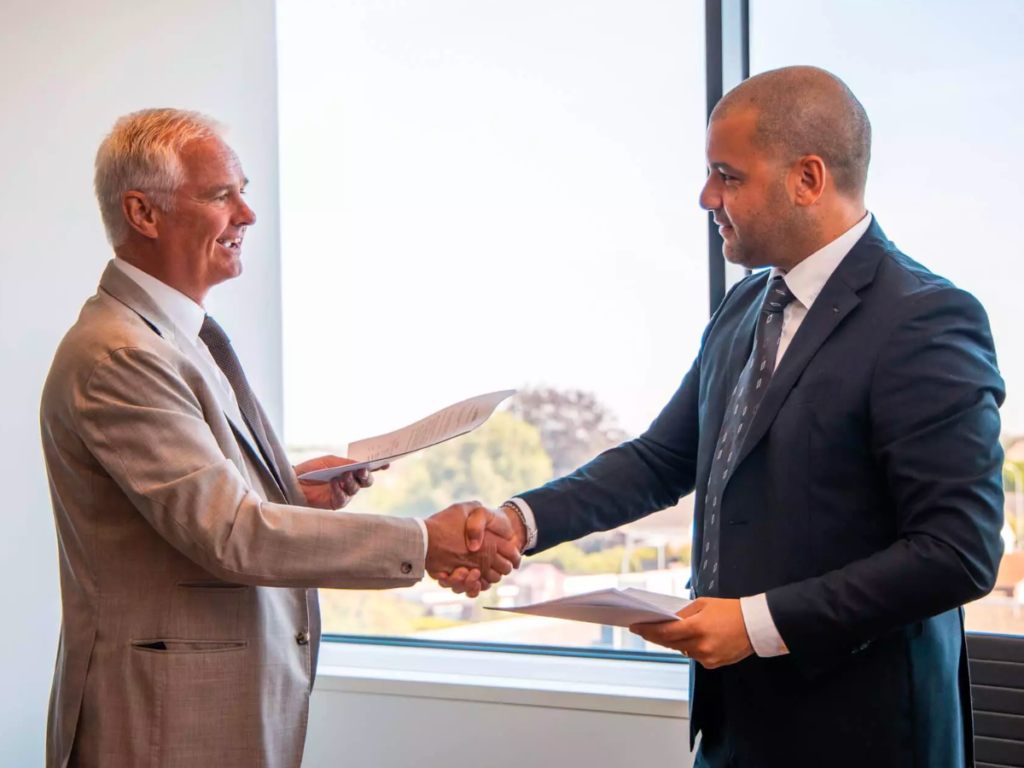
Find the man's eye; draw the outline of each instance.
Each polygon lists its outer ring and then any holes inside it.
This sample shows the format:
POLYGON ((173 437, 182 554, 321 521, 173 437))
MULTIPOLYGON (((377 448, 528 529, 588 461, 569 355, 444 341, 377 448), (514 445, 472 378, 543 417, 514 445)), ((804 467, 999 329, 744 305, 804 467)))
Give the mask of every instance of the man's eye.
POLYGON ((727 182, 731 181, 736 180, 736 177, 720 172, 720 175, 723 181, 727 182))

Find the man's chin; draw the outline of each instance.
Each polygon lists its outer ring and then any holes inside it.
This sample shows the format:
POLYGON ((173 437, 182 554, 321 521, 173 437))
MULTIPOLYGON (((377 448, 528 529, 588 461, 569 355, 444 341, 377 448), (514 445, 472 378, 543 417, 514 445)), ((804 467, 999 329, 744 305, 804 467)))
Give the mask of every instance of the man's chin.
POLYGON ((224 264, 223 269, 225 275, 225 279, 231 279, 240 276, 243 270, 242 255, 240 249, 237 253, 233 253, 231 258, 224 264))
POLYGON ((728 241, 724 241, 722 248, 723 256, 728 263, 747 268, 745 256, 741 249, 736 248, 734 244, 728 241))
POLYGON ((727 242, 723 242, 723 256, 728 263, 750 270, 756 270, 766 265, 760 259, 741 248, 737 248, 734 244, 727 242))
POLYGON ((220 264, 216 270, 210 274, 210 287, 223 283, 241 276, 243 269, 243 265, 240 256, 234 258, 229 262, 220 264))

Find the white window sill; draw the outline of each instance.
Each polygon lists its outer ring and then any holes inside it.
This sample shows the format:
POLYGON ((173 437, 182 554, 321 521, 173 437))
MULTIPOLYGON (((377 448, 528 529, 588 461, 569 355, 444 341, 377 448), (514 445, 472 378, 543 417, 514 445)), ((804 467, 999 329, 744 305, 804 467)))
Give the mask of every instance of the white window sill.
POLYGON ((482 702, 608 712, 684 719, 688 718, 688 666, 683 664, 502 653, 443 649, 367 645, 326 642, 321 645, 315 692, 332 693, 357 693, 482 702))

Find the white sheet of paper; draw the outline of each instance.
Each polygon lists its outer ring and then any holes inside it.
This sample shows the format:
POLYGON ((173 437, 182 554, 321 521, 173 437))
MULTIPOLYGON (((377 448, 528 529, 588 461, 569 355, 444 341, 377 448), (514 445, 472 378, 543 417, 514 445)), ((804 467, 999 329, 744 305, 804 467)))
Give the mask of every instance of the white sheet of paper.
POLYGON ((638 623, 670 621, 677 618, 677 613, 692 602, 688 599, 631 588, 621 589, 608 589, 560 598, 530 605, 507 608, 489 608, 488 610, 512 612, 614 626, 626 627, 638 623))
POLYGON ((327 481, 344 473, 366 468, 374 470, 404 456, 470 432, 486 422, 500 403, 517 391, 505 390, 481 395, 454 404, 397 431, 351 443, 348 447, 347 457, 357 463, 306 473, 299 477, 304 480, 327 481))

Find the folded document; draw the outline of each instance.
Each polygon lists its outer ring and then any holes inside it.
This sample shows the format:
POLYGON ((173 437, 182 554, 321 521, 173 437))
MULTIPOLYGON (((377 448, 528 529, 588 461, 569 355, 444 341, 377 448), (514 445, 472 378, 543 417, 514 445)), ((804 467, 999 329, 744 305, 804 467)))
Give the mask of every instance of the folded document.
POLYGON ((500 403, 508 397, 515 394, 515 390, 504 390, 474 397, 452 405, 400 430, 383 435, 358 441, 349 445, 346 456, 356 463, 306 473, 300 476, 301 480, 328 481, 339 475, 361 469, 375 470, 399 458, 470 432, 486 422, 500 403))
POLYGON ((490 608, 489 610, 512 612, 614 626, 626 627, 638 623, 663 622, 678 618, 676 614, 692 602, 688 599, 631 588, 621 589, 608 589, 570 596, 533 604, 508 608, 490 608))

